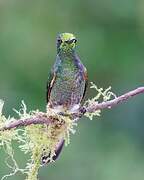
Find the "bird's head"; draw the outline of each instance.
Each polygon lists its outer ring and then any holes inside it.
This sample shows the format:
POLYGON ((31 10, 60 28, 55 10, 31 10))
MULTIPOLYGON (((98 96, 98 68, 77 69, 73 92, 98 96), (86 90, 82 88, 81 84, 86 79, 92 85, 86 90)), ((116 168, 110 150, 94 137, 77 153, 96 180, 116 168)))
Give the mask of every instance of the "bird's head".
POLYGON ((75 36, 73 34, 69 33, 62 33, 58 35, 57 40, 57 48, 58 52, 61 51, 66 53, 69 52, 73 51, 75 48, 77 40, 75 36))

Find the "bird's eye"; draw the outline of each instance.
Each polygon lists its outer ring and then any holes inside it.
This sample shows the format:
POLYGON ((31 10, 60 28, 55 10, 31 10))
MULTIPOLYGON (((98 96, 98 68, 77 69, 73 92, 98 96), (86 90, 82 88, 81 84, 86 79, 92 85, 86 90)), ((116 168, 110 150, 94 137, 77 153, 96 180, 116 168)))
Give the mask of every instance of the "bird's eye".
POLYGON ((75 39, 73 39, 73 42, 76 43, 78 41, 75 39))
POLYGON ((76 43, 78 41, 76 39, 73 39, 65 41, 67 44, 76 43))
POLYGON ((63 40, 59 39, 57 40, 60 45, 62 42, 62 41, 63 40))

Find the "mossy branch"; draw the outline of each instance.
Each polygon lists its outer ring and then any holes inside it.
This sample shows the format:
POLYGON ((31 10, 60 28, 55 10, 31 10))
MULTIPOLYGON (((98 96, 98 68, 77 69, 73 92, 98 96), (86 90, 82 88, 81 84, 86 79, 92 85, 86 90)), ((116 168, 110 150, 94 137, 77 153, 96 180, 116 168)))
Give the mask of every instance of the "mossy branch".
MULTIPOLYGON (((88 103, 88 105, 83 105, 85 106, 81 107, 77 113, 71 115, 75 118, 79 118, 86 114, 87 113, 94 113, 95 111, 102 110, 107 108, 109 109, 117 105, 126 101, 130 98, 139 94, 140 94, 144 93, 144 87, 139 87, 120 96, 114 98, 114 99, 106 101, 104 101, 100 103, 94 102, 88 103)), ((9 130, 13 128, 16 128, 22 126, 28 126, 34 124, 43 124, 48 125, 54 122, 55 118, 55 117, 50 116, 49 117, 47 113, 38 112, 35 116, 24 119, 19 119, 12 121, 8 123, 2 127, 1 126, 0 131, 9 130)))
POLYGON ((60 150, 65 141, 66 146, 70 141, 70 134, 75 132, 74 127, 79 119, 84 115, 91 119, 95 116, 99 116, 102 110, 107 108, 111 108, 115 106, 120 103, 122 103, 126 101, 130 98, 139 94, 144 93, 144 87, 140 87, 117 97, 114 93, 110 91, 112 87, 110 87, 105 90, 103 88, 99 88, 93 83, 91 83, 91 88, 94 88, 96 90, 96 94, 94 98, 87 100, 81 108, 74 114, 66 114, 61 115, 56 113, 53 109, 47 108, 47 112, 34 111, 27 113, 27 108, 22 100, 22 106, 19 112, 15 110, 19 117, 18 119, 12 118, 7 118, 2 114, 2 110, 4 102, 0 100, 0 148, 2 147, 11 159, 13 163, 13 167, 6 163, 12 169, 12 173, 9 174, 2 177, 3 180, 12 175, 14 175, 19 171, 27 174, 26 180, 38 180, 38 171, 42 164, 42 157, 48 157, 46 163, 55 161, 56 152, 60 150), (13 140, 17 141, 21 145, 17 146, 25 153, 29 153, 30 157, 26 166, 25 169, 20 169, 14 157, 14 152, 12 148, 12 142, 13 140), (18 128, 22 126, 24 128, 18 128))

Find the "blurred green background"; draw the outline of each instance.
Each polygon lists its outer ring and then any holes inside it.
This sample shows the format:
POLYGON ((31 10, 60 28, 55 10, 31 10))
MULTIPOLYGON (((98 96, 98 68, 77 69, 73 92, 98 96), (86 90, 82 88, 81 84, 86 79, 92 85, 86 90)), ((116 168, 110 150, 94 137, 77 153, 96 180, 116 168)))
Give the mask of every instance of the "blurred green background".
MULTIPOLYGON (((63 0, 59 1, 53 0, 0 0, 0 98, 5 100, 4 114, 14 116, 13 108, 19 109, 21 100, 24 100, 27 105, 29 110, 36 109, 45 110, 46 102, 45 98, 48 73, 54 61, 56 53, 55 41, 56 37, 59 32, 70 32, 75 34, 78 39, 78 46, 77 50, 83 62, 88 69, 89 81, 95 82, 97 86, 106 88, 112 85, 112 90, 118 95, 135 88, 139 86, 143 86, 144 80, 144 0, 91 0, 87 1, 79 0, 63 0)), ((78 122, 77 133, 71 139, 71 144, 65 148, 58 161, 46 167, 41 168, 39 172, 39 179, 42 180, 75 180, 139 180, 144 180, 144 95, 140 95, 110 110, 104 110, 100 118, 96 118, 92 121, 85 118, 78 122)), ((10 171, 4 163, 6 155, 2 149, 0 152, 0 177, 10 171)), ((18 151, 17 144, 15 144, 15 157, 23 168, 27 157, 18 151)), ((25 178, 20 173, 15 176, 8 179, 12 180, 20 180, 25 178)), ((88 97, 94 96, 94 91, 88 89, 88 97)))

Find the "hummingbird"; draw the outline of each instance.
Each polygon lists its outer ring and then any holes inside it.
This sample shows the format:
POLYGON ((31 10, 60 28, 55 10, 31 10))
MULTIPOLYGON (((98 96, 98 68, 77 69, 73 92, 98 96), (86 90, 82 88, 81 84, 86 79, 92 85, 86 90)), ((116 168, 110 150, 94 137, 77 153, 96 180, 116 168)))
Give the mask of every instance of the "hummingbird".
MULTIPOLYGON (((76 52, 76 48, 77 40, 75 36, 73 34, 69 33, 63 33, 59 34, 56 41, 57 51, 56 59, 54 64, 51 70, 49 78, 47 85, 47 108, 51 108, 57 113, 62 113, 62 114, 66 113, 70 114, 78 112, 85 94, 88 80, 87 71, 85 67, 82 63, 76 52)), ((56 160, 58 157, 61 151, 64 144, 64 140, 62 139, 57 146, 55 151, 55 155, 53 159, 56 160)), ((44 164, 48 163, 47 158, 49 157, 43 157, 42 160, 43 164, 44 164)))

